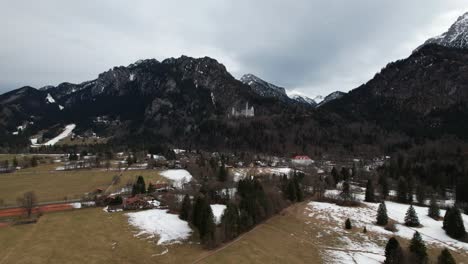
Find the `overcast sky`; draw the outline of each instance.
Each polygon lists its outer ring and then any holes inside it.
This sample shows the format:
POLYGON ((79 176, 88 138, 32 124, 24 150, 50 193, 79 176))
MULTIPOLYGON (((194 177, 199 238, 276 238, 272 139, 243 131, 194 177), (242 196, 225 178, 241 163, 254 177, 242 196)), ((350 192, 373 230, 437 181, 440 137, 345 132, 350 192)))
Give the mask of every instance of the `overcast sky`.
POLYGON ((224 64, 235 77, 239 78, 246 73, 252 73, 270 82, 310 96, 321 94, 325 95, 335 90, 348 91, 365 82, 389 62, 409 56, 412 50, 430 37, 444 33, 457 17, 468 10, 468 1, 464 0, 324 0, 320 1, 306 0, 222 0, 152 1, 82 0, 78 1, 48 0, 34 1, 0 0, 0 93, 29 84, 34 87, 58 84, 65 81, 78 83, 96 78, 98 74, 114 66, 127 65, 139 59, 177 57, 183 54, 194 57, 209 56, 224 64))

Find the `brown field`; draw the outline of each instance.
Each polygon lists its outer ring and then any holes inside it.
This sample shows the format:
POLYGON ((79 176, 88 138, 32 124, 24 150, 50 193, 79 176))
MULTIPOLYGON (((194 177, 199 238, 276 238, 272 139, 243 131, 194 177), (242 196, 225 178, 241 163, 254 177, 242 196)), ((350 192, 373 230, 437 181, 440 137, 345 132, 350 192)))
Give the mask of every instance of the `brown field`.
MULTIPOLYGON (((281 214, 272 218, 238 239, 215 250, 210 251, 202 249, 195 237, 189 242, 167 246, 157 246, 154 239, 134 238, 135 230, 127 224, 126 216, 122 213, 105 213, 99 208, 85 209, 45 214, 37 224, 18 226, 11 226, 0 228, 0 264, 13 263, 323 263, 321 251, 326 249, 335 248, 339 249, 340 243, 338 237, 332 236, 317 238, 317 233, 324 231, 324 222, 308 217, 305 210, 306 202, 289 207, 281 214), (167 254, 159 255, 167 249, 167 254)), ((429 247, 429 253, 432 259, 439 253, 440 249, 429 247)), ((462 254, 455 253, 454 255, 460 263, 468 257, 466 253, 462 254)), ((368 233, 369 239, 374 239, 373 233, 368 233)), ((402 244, 406 245, 407 241, 401 240, 402 244)), ((356 236, 360 231, 355 229, 356 236)))
POLYGON ((12 173, 4 174, 0 174, 0 199, 2 199, 4 205, 15 205, 17 198, 27 191, 34 191, 40 202, 57 201, 67 199, 79 199, 86 193, 101 188, 105 190, 110 186, 109 191, 115 191, 123 187, 128 183, 135 180, 138 175, 142 175, 146 182, 166 181, 166 179, 160 176, 158 170, 145 170, 115 171, 107 171, 104 169, 87 169, 71 171, 57 171, 54 169, 62 164, 56 163, 54 164, 42 164, 38 167, 23 169, 12 173), (119 183, 115 185, 111 186, 110 185, 114 176, 120 174, 122 175, 119 183))

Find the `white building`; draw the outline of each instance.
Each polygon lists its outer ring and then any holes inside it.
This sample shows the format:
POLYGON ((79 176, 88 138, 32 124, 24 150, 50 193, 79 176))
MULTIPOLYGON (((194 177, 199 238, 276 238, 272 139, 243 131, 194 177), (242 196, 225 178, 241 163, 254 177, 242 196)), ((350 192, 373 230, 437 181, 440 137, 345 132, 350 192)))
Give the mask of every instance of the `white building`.
POLYGON ((254 117, 254 108, 253 106, 249 108, 248 102, 247 101, 245 108, 246 109, 242 109, 239 111, 236 110, 235 107, 232 107, 231 116, 234 117, 254 117))

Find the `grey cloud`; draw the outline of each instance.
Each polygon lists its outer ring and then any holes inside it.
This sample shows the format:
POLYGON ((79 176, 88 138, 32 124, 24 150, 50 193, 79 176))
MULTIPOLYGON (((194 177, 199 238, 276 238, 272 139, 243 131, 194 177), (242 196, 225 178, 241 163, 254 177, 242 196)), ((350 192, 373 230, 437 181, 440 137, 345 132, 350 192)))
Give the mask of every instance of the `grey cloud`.
POLYGON ((468 5, 462 0, 445 1, 431 0, 402 1, 348 0, 321 1, 301 0, 284 1, 274 0, 238 1, 220 0, 192 1, 58 1, 12 1, 0 0, 0 44, 0 92, 26 85, 40 87, 49 84, 55 85, 64 81, 79 82, 95 78, 99 73, 117 65, 126 65, 142 58, 157 58, 176 57, 183 54, 196 57, 210 56, 225 64, 235 77, 251 72, 268 81, 309 95, 326 94, 335 90, 347 91, 370 79, 374 74, 389 62, 406 56, 426 38, 442 33, 458 15, 468 10, 468 5))

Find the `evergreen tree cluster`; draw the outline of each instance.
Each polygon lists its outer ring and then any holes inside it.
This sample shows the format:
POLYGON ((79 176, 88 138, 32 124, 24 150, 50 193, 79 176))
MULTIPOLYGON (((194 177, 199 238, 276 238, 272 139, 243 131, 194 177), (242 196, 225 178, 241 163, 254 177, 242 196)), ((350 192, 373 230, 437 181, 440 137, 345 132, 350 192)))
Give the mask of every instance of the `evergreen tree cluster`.
POLYGON ((283 175, 282 180, 282 190, 286 198, 292 202, 299 202, 303 201, 304 197, 304 193, 301 184, 302 177, 295 172, 293 176, 289 178, 285 175, 283 175))
MULTIPOLYGON (((422 264, 429 263, 429 260, 426 246, 419 232, 415 232, 410 242, 409 249, 410 256, 410 260, 413 262, 422 264)), ((405 260, 404 252, 396 238, 392 236, 387 243, 385 250, 385 259, 384 264, 398 264, 407 263, 405 260)), ((437 264, 455 264, 456 262, 448 249, 444 248, 441 252, 437 259, 437 264)))

